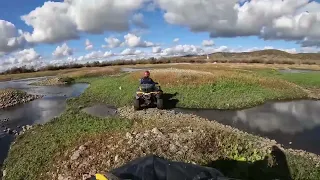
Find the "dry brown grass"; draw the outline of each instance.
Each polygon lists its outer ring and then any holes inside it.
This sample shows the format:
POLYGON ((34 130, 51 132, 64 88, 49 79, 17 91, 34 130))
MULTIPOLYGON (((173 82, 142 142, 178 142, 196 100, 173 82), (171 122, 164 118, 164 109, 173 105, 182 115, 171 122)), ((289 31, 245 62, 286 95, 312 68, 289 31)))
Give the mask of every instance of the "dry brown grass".
MULTIPOLYGON (((143 64, 135 65, 134 67, 148 68, 176 68, 193 69, 194 67, 201 68, 198 70, 204 70, 202 69, 211 70, 235 70, 244 71, 242 72, 248 71, 248 73, 250 69, 285 69, 290 68, 301 69, 320 70, 320 66, 319 65, 297 64, 291 64, 293 65, 285 64, 271 64, 251 63, 201 63, 203 64, 197 63, 173 63, 169 64, 143 64)), ((125 66, 128 67, 133 67, 131 64, 131 66, 125 66)))
POLYGON ((69 69, 50 71, 43 71, 30 73, 12 74, 4 75, 0 75, 0 81, 7 81, 16 79, 31 78, 35 77, 52 76, 56 76, 67 77, 76 78, 85 77, 100 76, 111 75, 116 74, 120 72, 120 67, 118 66, 115 66, 111 67, 88 67, 73 69, 69 69))
MULTIPOLYGON (((297 88, 297 86, 284 80, 276 78, 256 76, 254 72, 246 70, 236 69, 228 67, 222 67, 203 65, 177 65, 176 68, 160 69, 150 70, 153 79, 161 84, 166 86, 189 85, 189 86, 196 85, 211 84, 213 83, 226 81, 239 82, 250 85, 258 85, 262 87, 280 90, 284 90, 287 88, 297 88)), ((135 80, 141 78, 142 72, 135 72, 130 75, 130 79, 135 80)))
MULTIPOLYGON (((157 70, 151 70, 152 78, 156 81, 164 85, 175 86, 173 85, 182 84, 195 85, 212 83, 216 81, 216 76, 213 74, 209 72, 199 71, 194 70, 176 69, 159 69, 157 70)), ((135 72, 131 74, 130 73, 130 77, 133 81, 134 80, 141 78, 141 72, 135 72)))
POLYGON ((116 74, 120 72, 120 68, 118 67, 86 67, 78 69, 77 70, 62 74, 61 76, 63 77, 78 78, 86 77, 101 76, 111 75, 116 74))

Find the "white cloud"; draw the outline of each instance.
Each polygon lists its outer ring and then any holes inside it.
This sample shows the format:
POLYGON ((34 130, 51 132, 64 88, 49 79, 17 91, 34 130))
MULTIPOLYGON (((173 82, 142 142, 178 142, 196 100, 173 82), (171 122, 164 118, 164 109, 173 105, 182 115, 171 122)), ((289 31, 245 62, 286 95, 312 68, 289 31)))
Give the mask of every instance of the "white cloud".
POLYGON ((274 47, 270 46, 265 46, 264 48, 265 50, 272 49, 276 49, 274 47))
POLYGON ((174 1, 168 0, 155 0, 158 4, 165 12, 164 17, 167 22, 171 24, 181 25, 189 28, 195 32, 209 32, 212 37, 225 37, 248 36, 258 36, 267 39, 280 39, 296 41, 304 46, 320 45, 320 5, 318 2, 306 0, 265 0, 245 1, 243 5, 239 5, 239 0, 208 0, 204 1, 184 0, 178 0, 174 1))
POLYGON ((153 47, 152 49, 152 53, 157 54, 157 53, 161 53, 162 49, 161 47, 157 46, 158 47, 153 47))
POLYGON ((78 38, 80 32, 92 33, 95 34, 102 33, 106 31, 127 31, 129 28, 129 19, 131 14, 142 6, 144 0, 126 0, 122 1, 116 0, 66 0, 63 2, 55 2, 49 1, 44 3, 43 7, 38 7, 28 14, 21 17, 24 22, 33 28, 33 32, 25 34, 27 41, 39 43, 55 43, 78 38))
POLYGON ((144 17, 142 13, 137 13, 136 15, 135 13, 132 19, 132 23, 137 26, 144 29, 148 28, 148 24, 147 26, 144 22, 144 17))
POLYGON ((126 56, 129 55, 137 55, 142 54, 142 51, 128 48, 124 50, 119 54, 126 56))
POLYGON ((178 43, 180 39, 179 38, 175 38, 173 41, 174 43, 178 43))
POLYGON ((25 66, 30 67, 32 66, 37 67, 43 64, 42 57, 32 48, 28 49, 24 49, 24 50, 13 53, 11 55, 2 57, 0 59, 1 70, 5 70, 14 67, 20 67, 25 66))
POLYGON ((205 52, 204 51, 202 48, 194 46, 195 45, 178 45, 173 47, 164 49, 162 53, 161 54, 165 56, 173 56, 178 55, 176 56, 187 55, 199 55, 205 52))
POLYGON ((143 41, 140 36, 137 36, 133 34, 129 33, 128 34, 124 36, 125 41, 126 45, 130 47, 130 48, 137 47, 151 47, 155 46, 155 44, 151 42, 147 41, 143 41))
POLYGON ((93 49, 93 45, 88 38, 87 40, 86 38, 85 47, 86 45, 85 49, 88 50, 89 50, 93 49))
POLYGON ((25 49, 14 54, 15 58, 17 59, 19 63, 30 63, 36 60, 42 59, 41 58, 41 56, 32 48, 30 49, 25 49))
POLYGON ((65 42, 62 46, 58 46, 52 54, 52 55, 56 57, 60 57, 69 56, 73 54, 73 49, 72 49, 69 47, 68 46, 65 42))
POLYGON ((91 52, 85 55, 84 58, 85 59, 98 59, 103 57, 104 53, 101 51, 94 51, 92 52, 91 52))
POLYGON ((26 42, 22 32, 21 30, 17 30, 15 26, 11 23, 7 21, 1 20, 0 21, 0 54, 10 53, 11 52, 16 50, 20 48, 23 48, 26 42))
POLYGON ((156 7, 156 4, 153 2, 149 3, 148 3, 145 9, 147 9, 145 10, 151 12, 155 11, 156 7))
POLYGON ((295 54, 298 53, 298 52, 296 48, 292 48, 290 49, 280 49, 278 50, 284 51, 291 54, 295 54))
POLYGON ((245 52, 250 52, 262 50, 274 49, 284 51, 293 54, 295 54, 299 52, 298 50, 294 48, 288 49, 282 48, 278 49, 271 46, 260 47, 256 47, 246 48, 240 47, 234 48, 225 46, 222 46, 218 47, 214 47, 216 48, 211 47, 207 49, 205 49, 205 52, 208 53, 226 52, 238 53, 245 52))
POLYGON ((302 47, 301 50, 302 53, 319 53, 320 51, 320 49, 319 48, 309 47, 302 47))
POLYGON ((114 56, 114 53, 110 52, 112 51, 107 51, 104 53, 104 57, 109 57, 114 56))
POLYGON ((214 41, 212 40, 203 40, 202 45, 202 46, 209 47, 213 46, 214 45, 214 41))
POLYGON ((103 45, 102 47, 106 48, 107 47, 112 48, 116 48, 120 46, 121 45, 121 41, 119 39, 112 37, 108 37, 110 38, 105 38, 105 42, 109 45, 105 46, 103 45))
POLYGON ((77 60, 79 61, 94 60, 105 58, 111 57, 115 55, 115 54, 110 51, 103 52, 101 51, 93 51, 83 56, 78 57, 77 60))

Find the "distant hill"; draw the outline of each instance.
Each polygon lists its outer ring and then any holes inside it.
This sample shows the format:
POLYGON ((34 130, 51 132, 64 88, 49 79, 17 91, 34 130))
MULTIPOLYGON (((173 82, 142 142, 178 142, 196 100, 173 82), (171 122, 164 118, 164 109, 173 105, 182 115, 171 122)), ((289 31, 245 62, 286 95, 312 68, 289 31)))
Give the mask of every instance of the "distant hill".
POLYGON ((302 53, 292 54, 284 51, 272 49, 267 49, 269 50, 261 50, 250 52, 239 52, 235 53, 229 52, 220 52, 209 54, 210 58, 246 58, 244 57, 251 58, 263 57, 266 58, 274 58, 289 59, 302 60, 306 59, 311 60, 320 60, 320 53, 302 53))

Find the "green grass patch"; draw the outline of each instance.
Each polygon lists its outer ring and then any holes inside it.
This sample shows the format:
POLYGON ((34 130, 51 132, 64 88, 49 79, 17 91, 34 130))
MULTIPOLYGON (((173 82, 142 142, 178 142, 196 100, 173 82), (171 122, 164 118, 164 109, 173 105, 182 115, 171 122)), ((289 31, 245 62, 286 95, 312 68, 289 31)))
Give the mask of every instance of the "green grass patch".
MULTIPOLYGON (((177 93, 177 97, 172 97, 179 100, 178 107, 197 108, 233 109, 236 109, 250 107, 263 103, 269 100, 282 100, 308 97, 306 93, 296 87, 282 88, 267 87, 257 81, 253 82, 240 81, 237 79, 223 79, 211 84, 195 85, 179 85, 171 86, 161 85, 165 93, 173 94, 177 93)), ((119 77, 92 78, 86 79, 81 79, 82 82, 89 82, 91 85, 88 91, 83 94, 83 104, 91 104, 97 102, 102 102, 115 105, 119 107, 130 105, 133 103, 134 94, 138 87, 138 81, 131 80, 128 76, 124 75, 119 77)))
POLYGON ((75 101, 71 103, 69 110, 60 117, 55 119, 49 123, 48 123, 43 126, 38 126, 19 137, 16 142, 12 147, 6 160, 3 168, 6 169, 6 179, 15 180, 25 179, 27 180, 42 179, 43 175, 50 168, 53 163, 54 155, 58 152, 63 152, 66 148, 71 146, 80 138, 84 136, 88 136, 111 131, 118 131, 131 127, 131 121, 117 118, 104 119, 100 119, 87 115, 86 114, 75 110, 77 108, 73 105, 77 104, 75 101))
POLYGON ((281 74, 280 77, 286 80, 294 83, 304 87, 311 88, 320 88, 320 73, 314 72, 309 72, 305 73, 294 73, 290 74, 286 73, 287 74, 281 74))
POLYGON ((311 72, 291 73, 282 73, 277 70, 265 69, 261 70, 252 70, 254 71, 259 75, 266 77, 270 77, 283 79, 290 82, 294 83, 303 87, 310 88, 320 88, 320 72, 311 72))

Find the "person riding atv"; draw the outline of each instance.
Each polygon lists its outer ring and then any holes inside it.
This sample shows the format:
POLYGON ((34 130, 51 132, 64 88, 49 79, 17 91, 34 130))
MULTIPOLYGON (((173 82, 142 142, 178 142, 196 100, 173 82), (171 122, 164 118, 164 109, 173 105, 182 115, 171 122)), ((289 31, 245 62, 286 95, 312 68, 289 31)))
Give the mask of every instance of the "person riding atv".
POLYGON ((149 71, 145 71, 144 73, 144 77, 140 79, 140 85, 135 95, 135 97, 134 106, 135 110, 139 110, 143 107, 148 107, 156 105, 158 109, 163 109, 163 101, 162 96, 163 92, 162 92, 161 88, 158 83, 153 81, 154 80, 150 78, 150 73, 149 71))
POLYGON ((144 73, 144 77, 140 79, 140 84, 157 84, 152 80, 154 79, 150 78, 150 72, 149 71, 145 71, 144 73))

